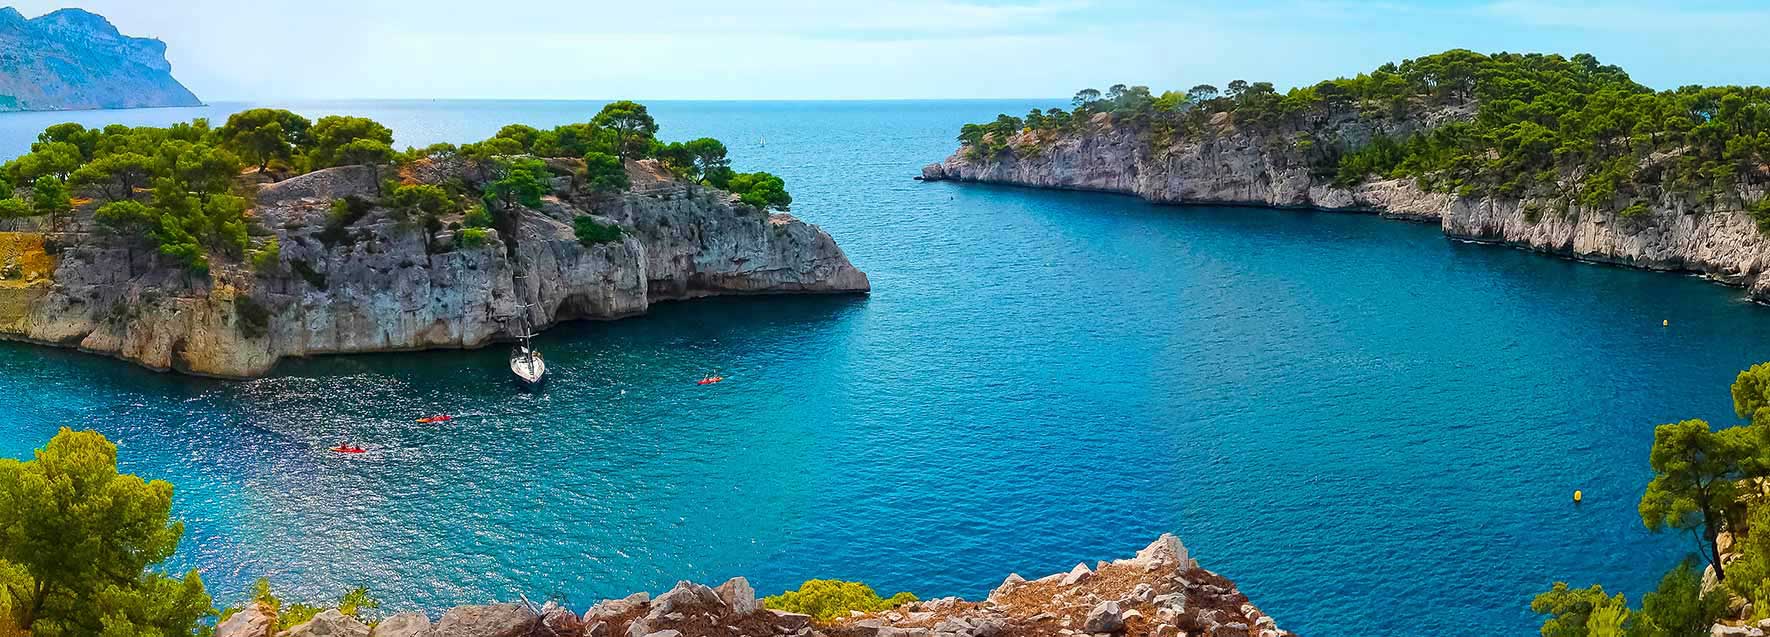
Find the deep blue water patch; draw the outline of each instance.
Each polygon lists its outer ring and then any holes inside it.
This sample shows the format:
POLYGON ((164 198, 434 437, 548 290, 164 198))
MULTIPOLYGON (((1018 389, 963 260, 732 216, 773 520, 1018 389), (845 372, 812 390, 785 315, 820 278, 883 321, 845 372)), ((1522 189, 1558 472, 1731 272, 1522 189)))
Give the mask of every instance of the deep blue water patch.
MULTIPOLYGON (((643 319, 563 325, 539 339, 556 377, 538 394, 514 390, 497 349, 315 358, 285 363, 274 377, 240 384, 156 374, 113 360, 25 345, 0 345, 1 455, 24 457, 62 425, 96 428, 120 443, 125 470, 174 481, 187 536, 173 567, 199 567, 220 601, 236 600, 262 574, 300 597, 328 597, 349 586, 367 585, 395 609, 559 594, 581 607, 600 597, 743 574, 768 593, 813 577, 842 577, 927 596, 983 594, 1011 570, 1034 576, 1135 551, 1162 531, 1176 531, 1207 567, 1229 576, 1283 625, 1310 636, 1530 634, 1529 597, 1558 579, 1641 595, 1690 548, 1686 537, 1648 535, 1635 514, 1653 425, 1692 416, 1732 423, 1727 386, 1738 369, 1770 358, 1770 311, 1744 302, 1740 292, 1690 277, 1590 265, 1444 239, 1434 227, 1359 215, 1241 208, 1153 206, 1127 197, 910 181, 920 165, 949 153, 958 124, 1052 104, 975 102, 661 103, 651 105, 668 138, 721 137, 742 169, 767 169, 787 178, 798 215, 829 230, 876 285, 871 297, 748 298, 665 304, 643 319), (373 448, 363 457, 336 457, 324 448, 346 438, 373 448), (440 427, 412 422, 435 411, 463 416, 440 427), (714 371, 731 380, 703 388, 692 381, 714 371)), ((370 102, 292 105, 310 115, 348 111, 391 124, 403 145, 481 139, 509 121, 546 125, 589 119, 597 102, 370 102)), ((0 115, 0 150, 15 154, 49 122, 158 124, 242 108, 226 104, 200 109, 0 115)))

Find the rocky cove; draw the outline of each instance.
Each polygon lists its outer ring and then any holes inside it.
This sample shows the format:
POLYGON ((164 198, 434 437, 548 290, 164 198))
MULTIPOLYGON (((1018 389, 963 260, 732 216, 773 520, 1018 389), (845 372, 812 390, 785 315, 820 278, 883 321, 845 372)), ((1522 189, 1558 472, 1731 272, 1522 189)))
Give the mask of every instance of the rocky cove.
POLYGON ((215 637, 743 637, 1019 637, 1076 635, 1152 637, 1291 637, 1256 607, 1230 581, 1199 566, 1176 536, 1164 535, 1130 559, 1076 565, 1072 570, 1030 580, 1011 574, 983 600, 974 602, 951 597, 911 603, 877 613, 855 611, 829 621, 764 607, 745 578, 734 578, 714 588, 686 581, 655 597, 641 591, 625 598, 598 602, 580 614, 556 601, 538 605, 528 601, 451 608, 434 621, 426 613, 402 611, 371 626, 334 608, 280 632, 275 609, 251 602, 216 626, 215 637))
MULTIPOLYGON (((262 376, 286 356, 485 346, 508 336, 506 324, 528 305, 528 323, 543 327, 574 319, 615 319, 644 313, 653 303, 728 294, 865 293, 870 285, 828 234, 785 213, 769 214, 716 189, 674 178, 655 160, 627 161, 631 189, 612 193, 577 188, 573 177, 559 176, 539 209, 522 207, 481 245, 462 245, 452 232, 428 232, 377 203, 343 228, 328 223, 328 211, 341 198, 376 202, 387 170, 364 166, 330 168, 259 186, 249 220, 260 241, 275 237, 281 254, 270 267, 218 263, 206 274, 167 263, 152 245, 102 229, 88 204, 54 224, 43 218, 16 219, 0 237, 0 257, 8 275, 0 284, 0 337, 110 355, 158 370, 231 378, 262 376), (573 236, 573 220, 585 214, 622 229, 620 240, 586 245, 573 236)), ((485 182, 484 168, 461 159, 419 161, 394 176, 403 183, 485 182)))
MULTIPOLYGON (((1661 194, 1653 198, 1644 215, 1623 216, 1611 211, 1561 205, 1548 198, 1459 195, 1422 189, 1414 179, 1371 178, 1347 187, 1320 173, 1297 142, 1301 139, 1334 139, 1354 149, 1378 137, 1403 138, 1447 123, 1472 120, 1477 110, 1472 104, 1401 117, 1367 114, 1348 108, 1316 113, 1300 125, 1262 132, 1239 129, 1227 113, 1216 113, 1205 136, 1157 144, 1146 127, 1116 123, 1106 113, 1097 114, 1081 132, 1050 138, 1029 130, 1013 138, 1002 153, 981 158, 963 148, 943 161, 923 167, 920 180, 978 182, 1038 188, 1095 191, 1132 195, 1160 204, 1224 204, 1374 213, 1389 218, 1439 224, 1446 237, 1501 244, 1569 258, 1654 270, 1694 272, 1729 285, 1746 288, 1752 299, 1770 303, 1770 244, 1749 214, 1737 205, 1701 210, 1677 197, 1661 194)), ((1739 199, 1755 200, 1759 194, 1741 186, 1739 199)))

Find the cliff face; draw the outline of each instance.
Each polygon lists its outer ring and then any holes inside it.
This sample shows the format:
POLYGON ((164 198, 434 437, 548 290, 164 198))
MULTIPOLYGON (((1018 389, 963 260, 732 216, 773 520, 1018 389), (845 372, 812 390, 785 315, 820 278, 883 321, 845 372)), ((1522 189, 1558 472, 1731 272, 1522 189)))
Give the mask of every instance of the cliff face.
MULTIPOLYGON (((20 227, 0 235, 0 268, 10 274, 0 285, 0 337, 66 346, 132 360, 151 368, 225 377, 261 376, 284 356, 483 346, 505 336, 522 304, 529 304, 529 323, 543 327, 571 319, 613 319, 643 313, 653 302, 725 294, 866 292, 870 283, 825 232, 785 214, 769 215, 736 202, 728 193, 672 180, 655 162, 628 163, 634 190, 613 195, 577 192, 561 177, 539 211, 519 207, 503 234, 493 229, 482 246, 456 245, 453 232, 430 233, 380 206, 340 229, 327 226, 333 200, 349 197, 377 198, 377 171, 361 166, 327 169, 262 187, 252 215, 256 234, 274 236, 282 248, 276 264, 256 269, 240 263, 216 263, 208 274, 193 273, 163 260, 152 245, 100 229, 85 209, 58 228, 20 227), (618 242, 583 246, 574 235, 572 221, 580 215, 594 215, 627 231, 618 242)), ((434 184, 453 177, 473 184, 485 179, 464 162, 425 165, 409 179, 434 184)))
POLYGON ((1336 187, 1329 178, 1315 174, 1304 140, 1330 140, 1356 147, 1378 134, 1397 139, 1444 122, 1472 117, 1472 108, 1438 110, 1400 121, 1346 112, 1323 114, 1303 127, 1265 133, 1241 132, 1220 118, 1214 125, 1216 135, 1158 146, 1145 131, 1114 127, 1106 118, 1096 118, 1088 132, 1039 143, 1017 143, 998 156, 974 160, 962 149, 941 163, 924 167, 922 179, 984 182, 1035 187, 1103 191, 1136 195, 1157 203, 1255 205, 1373 212, 1385 216, 1439 224, 1448 237, 1514 245, 1557 255, 1651 269, 1691 271, 1749 289, 1754 299, 1770 302, 1770 244, 1749 215, 1735 208, 1697 213, 1675 200, 1661 199, 1643 215, 1627 219, 1607 211, 1582 210, 1578 205, 1562 211, 1548 201, 1474 197, 1423 191, 1411 180, 1374 180, 1348 187, 1336 187))
POLYGON ((55 110, 173 106, 197 106, 202 104, 192 93, 173 78, 165 55, 167 46, 159 40, 123 36, 103 17, 77 9, 64 9, 28 21, 15 8, 0 8, 0 112, 23 110, 55 110))
POLYGON ((787 635, 798 637, 1052 637, 1083 634, 1122 637, 1291 637, 1224 578, 1199 567, 1176 537, 1167 534, 1132 558, 1100 563, 1093 570, 1079 563, 1075 569, 1030 581, 1012 574, 982 602, 949 598, 914 602, 895 609, 818 621, 809 616, 763 608, 748 581, 737 577, 715 588, 686 581, 655 598, 643 592, 622 599, 601 601, 580 614, 552 602, 538 608, 526 603, 456 607, 434 622, 424 613, 406 612, 384 619, 372 629, 332 609, 283 633, 275 633, 275 610, 255 605, 233 615, 216 627, 216 637, 300 637, 327 635, 370 637, 725 637, 787 635))

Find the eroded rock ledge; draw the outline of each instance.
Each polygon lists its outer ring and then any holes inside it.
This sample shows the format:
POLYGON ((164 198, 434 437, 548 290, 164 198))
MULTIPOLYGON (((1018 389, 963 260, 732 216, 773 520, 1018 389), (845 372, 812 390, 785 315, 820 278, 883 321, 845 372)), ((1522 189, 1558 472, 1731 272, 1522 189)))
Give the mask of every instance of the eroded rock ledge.
MULTIPOLYGON (((1753 299, 1770 303, 1770 244, 1748 213, 1734 208, 1699 212, 1669 197, 1651 203, 1647 214, 1629 218, 1575 206, 1563 211, 1548 201, 1459 196, 1420 190, 1412 180, 1372 180, 1344 189, 1319 176, 1293 142, 1294 130, 1262 135, 1238 130, 1219 118, 1215 135, 1153 148, 1146 131, 1115 127, 1108 118, 1099 118, 1089 131, 1035 144, 1017 137, 1008 152, 975 160, 962 149, 944 161, 924 167, 920 178, 1127 194, 1166 204, 1232 204, 1369 212, 1384 216, 1437 224, 1452 238, 1505 244, 1578 259, 1650 269, 1700 273, 1723 283, 1747 288, 1753 299), (1012 149, 1037 146, 1037 153, 1022 153, 1012 149)), ((1331 113, 1310 125, 1316 138, 1339 140, 1356 147, 1379 135, 1399 139, 1443 122, 1471 118, 1472 108, 1437 111, 1406 119, 1371 118, 1349 113, 1331 113)), ((1738 200, 1755 201, 1762 193, 1742 193, 1738 200)))
MULTIPOLYGON (((450 229, 432 233, 379 204, 344 226, 328 225, 332 202, 349 197, 378 200, 381 174, 366 166, 325 169, 261 187, 252 216, 256 246, 276 238, 281 255, 265 268, 240 261, 214 263, 209 273, 195 273, 165 261, 151 244, 99 228, 88 204, 56 228, 35 219, 19 220, 0 236, 0 337, 74 348, 133 361, 150 368, 229 378, 262 376, 284 357, 440 348, 475 348, 505 339, 525 303, 530 324, 542 327, 573 319, 613 319, 640 314, 659 301, 739 294, 865 293, 870 284, 826 232, 784 213, 771 215, 739 202, 729 193, 673 179, 655 160, 627 163, 633 188, 618 194, 584 192, 563 176, 539 209, 520 208, 480 245, 464 245, 450 229), (574 237, 573 220, 585 214, 626 231, 619 241, 585 246, 574 237)), ((450 161, 416 165, 398 176, 407 183, 483 182, 487 177, 466 161, 450 161)))
POLYGON ((386 618, 372 628, 333 609, 287 631, 275 632, 275 614, 268 608, 252 606, 217 626, 216 637, 766 637, 1062 637, 1088 635, 1138 637, 1292 637, 1242 595, 1231 582, 1198 566, 1175 535, 1164 535, 1132 558, 1097 564, 1093 570, 1081 563, 1070 571, 1029 581, 1012 574, 982 602, 946 598, 917 602, 881 613, 855 613, 832 622, 814 622, 811 617, 763 608, 746 580, 737 577, 713 588, 687 581, 654 598, 645 593, 597 603, 580 614, 552 602, 538 607, 526 602, 452 608, 434 622, 424 613, 405 612, 386 618))

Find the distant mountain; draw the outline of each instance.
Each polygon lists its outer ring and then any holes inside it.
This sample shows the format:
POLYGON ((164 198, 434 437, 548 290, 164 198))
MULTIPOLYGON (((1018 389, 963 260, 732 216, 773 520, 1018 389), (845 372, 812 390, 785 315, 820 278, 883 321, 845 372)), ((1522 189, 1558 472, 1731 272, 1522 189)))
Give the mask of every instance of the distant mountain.
POLYGON ((28 20, 13 7, 0 8, 0 112, 202 105, 199 99, 171 76, 171 67, 165 57, 166 45, 157 39, 125 37, 104 17, 78 9, 64 9, 28 20))

